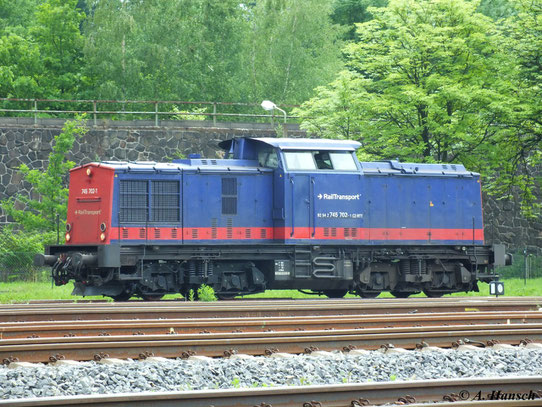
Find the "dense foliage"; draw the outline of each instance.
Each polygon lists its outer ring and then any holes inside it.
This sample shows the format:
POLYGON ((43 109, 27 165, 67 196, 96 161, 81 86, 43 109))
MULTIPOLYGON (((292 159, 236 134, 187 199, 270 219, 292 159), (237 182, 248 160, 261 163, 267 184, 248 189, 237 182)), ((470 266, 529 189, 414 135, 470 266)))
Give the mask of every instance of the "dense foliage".
POLYGON ((538 185, 532 171, 540 162, 540 97, 542 49, 542 0, 519 0, 512 3, 497 2, 500 11, 491 8, 488 3, 460 0, 390 0, 387 7, 368 8, 374 19, 357 25, 357 39, 345 46, 346 67, 330 84, 316 88, 316 95, 297 110, 306 129, 322 136, 358 139, 362 144, 361 154, 364 158, 377 159, 399 158, 404 161, 447 162, 460 162, 484 175, 487 190, 505 199, 521 193, 525 212, 535 216, 539 208, 535 194, 538 185), (488 17, 478 11, 483 8, 495 11, 488 17), (506 19, 497 20, 504 14, 506 19))
POLYGON ((245 3, 234 0, 173 0, 169 1, 99 0, 23 0, 16 2, 0 0, 0 97, 26 97, 86 99, 226 101, 254 102, 267 98, 286 103, 299 103, 310 96, 313 88, 330 80, 342 66, 341 41, 347 28, 330 20, 333 9, 331 0, 267 0, 245 3))
POLYGON ((47 233, 43 234, 39 233, 16 230, 10 226, 5 226, 0 231, 0 282, 20 280, 31 280, 35 281, 40 278, 39 268, 33 267, 34 254, 43 252, 45 242, 51 242, 54 238, 54 233, 47 233))
POLYGON ((540 165, 541 120, 542 0, 257 0, 252 2, 200 0, 20 0, 16 1, 0 0, 0 97, 39 98, 259 102, 266 98, 282 104, 305 104, 297 111, 307 129, 325 137, 357 138, 363 143, 363 157, 462 163, 484 175, 487 190, 505 198, 520 193, 528 213, 535 214, 537 181, 532 171, 540 165))

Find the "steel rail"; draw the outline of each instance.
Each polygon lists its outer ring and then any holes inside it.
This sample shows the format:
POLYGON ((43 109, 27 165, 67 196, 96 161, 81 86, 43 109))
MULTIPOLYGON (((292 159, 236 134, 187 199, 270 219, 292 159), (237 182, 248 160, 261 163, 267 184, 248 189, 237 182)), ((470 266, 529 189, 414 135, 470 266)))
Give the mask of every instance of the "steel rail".
POLYGON ((216 308, 229 307, 233 308, 254 307, 304 307, 308 306, 323 307, 337 306, 342 308, 347 307, 375 308, 380 307, 390 308, 431 307, 457 306, 474 307, 493 307, 500 309, 516 306, 537 309, 542 307, 542 297, 508 297, 504 298, 484 297, 450 297, 446 298, 420 298, 398 299, 391 298, 373 299, 348 298, 342 299, 328 299, 324 298, 306 299, 245 299, 209 302, 194 302, 179 300, 164 300, 156 302, 152 302, 137 300, 125 302, 112 302, 101 300, 85 300, 71 301, 67 300, 51 301, 32 301, 28 303, 0 304, 0 312, 15 310, 45 310, 63 308, 77 309, 81 308, 88 309, 89 307, 98 309, 103 308, 144 308, 161 307, 166 308, 170 307, 179 308, 216 308))
POLYGON ((253 355, 263 355, 278 351, 289 353, 306 353, 315 350, 349 350, 354 348, 375 349, 391 345, 411 349, 423 344, 441 347, 450 347, 461 341, 484 344, 491 340, 509 344, 518 344, 527 338, 536 342, 542 341, 542 324, 518 324, 516 325, 488 325, 483 327, 463 326, 379 328, 357 330, 257 332, 168 335, 94 336, 58 338, 40 338, 10 339, 0 341, 0 359, 7 363, 11 361, 44 362, 66 359, 85 361, 107 357, 130 359, 144 358, 149 355, 161 356, 170 358, 187 357, 193 354, 216 357, 230 355, 236 352, 253 355))
POLYGON ((511 394, 529 397, 540 397, 539 393, 542 381, 541 375, 531 377, 475 378, 372 383, 307 386, 285 386, 270 388, 211 390, 176 392, 150 392, 130 394, 100 395, 1 400, 0 406, 27 407, 49 406, 54 407, 76 405, 80 407, 101 406, 119 407, 130 406, 221 407, 260 406, 284 407, 289 406, 320 407, 346 407, 399 402, 403 404, 409 404, 402 401, 435 402, 456 398, 467 398, 454 405, 489 407, 500 406, 542 406, 542 399, 511 401, 494 400, 484 401, 472 401, 479 393, 481 397, 489 397, 499 391, 503 394, 511 394))
POLYGON ((213 332, 250 332, 299 330, 354 329, 429 326, 501 324, 507 325, 520 323, 525 324, 542 323, 542 312, 536 311, 495 312, 463 313, 403 314, 360 316, 344 316, 340 315, 301 317, 236 318, 169 319, 165 320, 117 320, 113 323, 109 320, 83 321, 0 322, 0 340, 35 337, 90 336, 107 335, 141 335, 202 333, 213 332))
MULTIPOLYGON (((422 297, 400 298, 365 298, 351 297, 336 299, 323 297, 315 295, 313 298, 247 298, 241 297, 237 299, 204 303, 202 304, 210 305, 244 303, 248 301, 262 304, 293 303, 297 304, 304 303, 318 303, 322 302, 333 303, 358 303, 362 302, 367 303, 391 303, 406 304, 414 302, 427 303, 469 302, 478 303, 508 303, 512 302, 517 303, 542 304, 542 296, 527 296, 515 297, 511 296, 501 297, 486 296, 444 297, 436 298, 422 297)), ((133 300, 126 302, 113 302, 104 299, 100 300, 89 300, 81 299, 65 300, 31 300, 26 303, 12 304, 10 305, 32 306, 53 306, 65 304, 70 304, 74 306, 88 304, 111 304, 122 305, 131 304, 136 305, 153 304, 182 303, 190 305, 197 305, 203 303, 197 302, 185 301, 182 299, 177 299, 163 300, 152 302, 140 300, 133 300)), ((0 308, 10 306, 9 304, 0 304, 0 308)))
POLYGON ((392 300, 387 301, 375 300, 309 301, 291 301, 233 302, 223 301, 212 303, 196 303, 178 302, 156 303, 130 302, 126 303, 42 304, 18 304, 0 307, 0 322, 44 321, 48 320, 63 321, 82 319, 86 320, 121 319, 191 318, 232 317, 255 317, 321 315, 361 315, 439 312, 456 312, 509 311, 519 311, 540 310, 542 298, 534 297, 525 300, 479 299, 475 300, 455 297, 436 301, 432 299, 392 300))

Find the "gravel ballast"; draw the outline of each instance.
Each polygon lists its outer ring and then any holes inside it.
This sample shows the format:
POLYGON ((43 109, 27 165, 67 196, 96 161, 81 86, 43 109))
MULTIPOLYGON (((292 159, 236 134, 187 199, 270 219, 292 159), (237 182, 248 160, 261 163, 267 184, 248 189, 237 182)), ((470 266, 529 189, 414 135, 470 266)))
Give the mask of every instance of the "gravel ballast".
POLYGON ((395 380, 415 380, 449 378, 520 376, 542 375, 542 351, 518 348, 510 350, 483 349, 475 351, 459 352, 455 350, 447 350, 440 352, 424 352, 412 351, 396 354, 384 354, 376 350, 360 356, 338 353, 322 357, 300 355, 287 358, 256 357, 247 359, 216 359, 200 361, 184 360, 170 360, 158 362, 138 361, 114 365, 107 365, 91 362, 63 366, 41 365, 12 369, 0 366, 0 399, 54 396, 100 394, 151 391, 172 391, 294 385, 376 382, 395 380))

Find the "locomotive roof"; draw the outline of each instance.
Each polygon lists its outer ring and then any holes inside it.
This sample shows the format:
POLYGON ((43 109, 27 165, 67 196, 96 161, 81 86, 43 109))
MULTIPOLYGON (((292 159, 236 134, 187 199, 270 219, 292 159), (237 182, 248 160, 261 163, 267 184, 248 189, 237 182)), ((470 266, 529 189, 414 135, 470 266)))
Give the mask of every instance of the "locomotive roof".
POLYGON ((119 172, 142 173, 156 172, 165 173, 178 173, 182 171, 198 171, 221 172, 266 172, 271 170, 259 167, 257 161, 245 160, 193 159, 186 162, 172 162, 138 161, 106 161, 89 163, 69 170, 74 171, 88 166, 109 168, 119 172))
MULTIPOLYGON (((252 140, 264 143, 282 150, 330 150, 355 151, 361 145, 358 141, 346 140, 322 139, 285 138, 248 138, 247 136, 246 140, 252 140)), ((220 147, 226 150, 230 149, 233 139, 229 139, 219 143, 220 147)))

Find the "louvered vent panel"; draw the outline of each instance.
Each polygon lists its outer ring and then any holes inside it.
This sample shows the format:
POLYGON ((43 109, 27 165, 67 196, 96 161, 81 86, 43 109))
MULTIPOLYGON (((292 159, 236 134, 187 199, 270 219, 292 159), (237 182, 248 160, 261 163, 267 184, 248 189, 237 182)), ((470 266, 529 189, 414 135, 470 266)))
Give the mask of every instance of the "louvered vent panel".
POLYGON ((130 180, 121 180, 119 184, 120 210, 120 222, 123 223, 146 222, 147 218, 148 198, 148 181, 130 180))
POLYGON ((211 232, 211 238, 213 239, 217 239, 217 220, 216 218, 212 218, 211 223, 212 227, 211 232))
POLYGON ((236 178, 222 178, 222 215, 237 215, 237 194, 238 187, 236 178))
POLYGON ((232 239, 233 237, 233 220, 232 218, 228 218, 227 221, 227 237, 228 239, 232 239))

